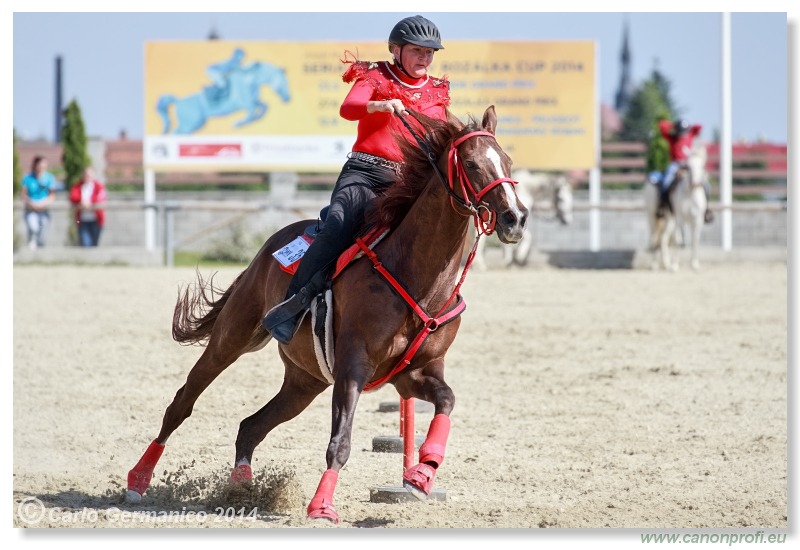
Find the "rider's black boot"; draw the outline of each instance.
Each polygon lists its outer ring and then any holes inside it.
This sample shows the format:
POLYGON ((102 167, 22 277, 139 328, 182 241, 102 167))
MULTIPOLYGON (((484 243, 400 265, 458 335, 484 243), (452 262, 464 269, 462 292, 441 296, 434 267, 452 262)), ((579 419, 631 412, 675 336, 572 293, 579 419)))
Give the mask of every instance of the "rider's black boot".
POLYGON ((664 217, 670 210, 669 203, 669 193, 668 189, 666 190, 659 190, 659 199, 657 211, 657 217, 660 218, 664 217))
POLYGON ((262 326, 271 333, 272 337, 282 343, 287 344, 292 339, 305 315, 312 301, 325 287, 326 277, 324 272, 317 272, 305 286, 282 302, 273 307, 266 315, 262 322, 262 326))

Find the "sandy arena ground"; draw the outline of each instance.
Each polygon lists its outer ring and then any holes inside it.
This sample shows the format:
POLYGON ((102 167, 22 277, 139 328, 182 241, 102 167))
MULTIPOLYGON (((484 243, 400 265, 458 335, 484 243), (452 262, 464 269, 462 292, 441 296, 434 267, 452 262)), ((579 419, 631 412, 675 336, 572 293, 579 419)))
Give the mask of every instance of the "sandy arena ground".
MULTIPOLYGON (((446 458, 438 473, 437 486, 446 490, 446 502, 370 503, 369 487, 401 484, 401 455, 372 452, 372 437, 398 433, 398 414, 377 411, 380 403, 398 399, 392 386, 362 396, 356 417, 351 458, 341 475, 334 500, 344 527, 410 528, 787 528, 787 263, 708 265, 700 272, 663 273, 646 270, 563 270, 547 267, 469 273, 463 292, 468 305, 458 338, 448 354, 448 380, 457 397, 446 458)), ((323 472, 330 425, 330 388, 299 417, 273 431, 255 452, 256 486, 245 496, 225 492, 238 424, 272 398, 283 378, 275 343, 234 363, 199 399, 193 414, 169 440, 150 490, 139 507, 123 503, 126 474, 159 430, 163 412, 201 351, 196 347, 181 347, 170 338, 171 314, 179 286, 194 280, 194 269, 16 266, 13 275, 13 525, 19 527, 204 527, 329 528, 330 523, 307 521, 304 510, 323 472), (217 507, 237 511, 233 519, 213 514, 217 507), (158 522, 141 511, 174 518, 158 522)), ((226 287, 240 269, 222 269, 215 282, 226 287)), ((431 413, 417 413, 417 434, 426 432, 431 413)))

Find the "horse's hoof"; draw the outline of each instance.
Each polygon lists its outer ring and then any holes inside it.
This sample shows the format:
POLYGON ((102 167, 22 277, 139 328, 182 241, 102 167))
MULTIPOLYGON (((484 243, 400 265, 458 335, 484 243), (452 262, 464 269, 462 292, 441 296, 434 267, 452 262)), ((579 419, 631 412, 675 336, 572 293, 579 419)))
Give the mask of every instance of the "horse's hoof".
POLYGON ((419 500, 425 500, 428 496, 433 488, 436 473, 436 469, 427 464, 420 463, 405 471, 403 475, 403 487, 419 500))
POLYGON ((404 480, 403 483, 403 487, 413 496, 417 499, 421 501, 426 500, 428 496, 425 492, 408 481, 404 480))
POLYGON ((239 484, 251 481, 253 476, 251 466, 247 464, 242 464, 235 467, 232 471, 230 475, 230 482, 234 484, 239 484))
POLYGON ((139 493, 133 490, 128 489, 125 496, 125 502, 131 504, 139 504, 142 499, 142 494, 139 493))
POLYGON ((131 470, 128 474, 127 483, 128 494, 133 493, 138 494, 140 499, 149 486, 152 476, 152 472, 131 470))
POLYGON ((340 519, 333 505, 328 500, 323 500, 320 502, 315 502, 313 498, 307 509, 307 515, 309 519, 326 519, 336 524, 340 524, 340 519))

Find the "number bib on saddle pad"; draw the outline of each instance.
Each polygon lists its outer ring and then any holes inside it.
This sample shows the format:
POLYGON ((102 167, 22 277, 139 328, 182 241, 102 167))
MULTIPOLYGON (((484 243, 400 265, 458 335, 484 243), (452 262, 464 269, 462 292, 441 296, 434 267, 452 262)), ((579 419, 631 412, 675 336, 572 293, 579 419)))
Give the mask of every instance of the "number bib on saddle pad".
POLYGON ((300 260, 305 253, 313 239, 304 234, 296 238, 292 241, 272 254, 275 259, 279 262, 283 270, 291 273, 295 273, 300 260))

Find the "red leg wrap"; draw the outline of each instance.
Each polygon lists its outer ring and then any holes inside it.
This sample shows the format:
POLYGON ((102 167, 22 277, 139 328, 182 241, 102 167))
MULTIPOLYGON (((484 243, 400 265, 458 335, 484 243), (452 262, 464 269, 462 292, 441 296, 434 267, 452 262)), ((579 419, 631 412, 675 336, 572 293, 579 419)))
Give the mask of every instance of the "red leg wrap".
POLYGON ((164 450, 164 446, 159 444, 153 440, 139 461, 128 474, 128 489, 143 495, 147 489, 151 480, 154 469, 164 450))
POLYGON ((236 484, 242 484, 240 483, 248 482, 252 480, 252 470, 250 465, 246 464, 241 464, 233 469, 230 475, 230 482, 236 484))
POLYGON ((338 479, 338 471, 328 469, 323 474, 315 494, 307 508, 308 517, 312 519, 328 519, 337 524, 340 522, 338 514, 333 506, 333 495, 338 479))
POLYGON ((432 420, 424 443, 420 446, 419 453, 419 463, 435 463, 434 467, 438 467, 443 461, 445 453, 446 444, 450 429, 450 419, 447 415, 441 414, 436 414, 432 420))

